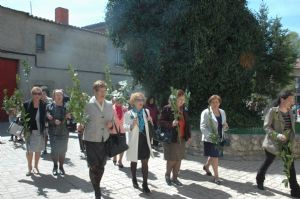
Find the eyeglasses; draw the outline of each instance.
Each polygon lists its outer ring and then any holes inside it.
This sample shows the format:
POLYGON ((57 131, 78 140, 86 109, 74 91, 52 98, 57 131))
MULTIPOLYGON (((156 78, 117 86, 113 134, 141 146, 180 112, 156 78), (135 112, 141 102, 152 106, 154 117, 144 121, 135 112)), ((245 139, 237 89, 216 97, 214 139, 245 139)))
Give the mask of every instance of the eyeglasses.
POLYGON ((144 102, 144 99, 135 99, 136 102, 144 102))
POLYGON ((43 94, 39 92, 38 93, 34 92, 33 92, 32 95, 36 95, 41 96, 43 94))

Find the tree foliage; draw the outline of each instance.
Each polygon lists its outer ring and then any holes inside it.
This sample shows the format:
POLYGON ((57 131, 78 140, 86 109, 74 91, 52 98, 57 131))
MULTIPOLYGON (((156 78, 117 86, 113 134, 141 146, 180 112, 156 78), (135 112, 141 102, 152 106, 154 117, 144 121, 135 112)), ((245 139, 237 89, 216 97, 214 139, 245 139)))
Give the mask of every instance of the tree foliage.
POLYGON ((192 114, 198 119, 201 111, 207 107, 207 98, 213 94, 219 94, 223 99, 223 107, 227 112, 231 125, 244 126, 250 126, 258 122, 257 111, 249 111, 245 104, 251 97, 252 92, 272 96, 282 87, 288 83, 293 58, 289 46, 286 42, 286 32, 281 28, 280 19, 271 20, 267 19, 267 9, 256 16, 248 10, 246 0, 197 0, 138 0, 109 0, 107 7, 106 20, 110 37, 116 46, 122 48, 126 67, 130 70, 135 80, 142 84, 147 93, 157 96, 162 100, 167 98, 170 93, 169 88, 172 86, 178 88, 187 89, 191 91, 190 109, 192 114))

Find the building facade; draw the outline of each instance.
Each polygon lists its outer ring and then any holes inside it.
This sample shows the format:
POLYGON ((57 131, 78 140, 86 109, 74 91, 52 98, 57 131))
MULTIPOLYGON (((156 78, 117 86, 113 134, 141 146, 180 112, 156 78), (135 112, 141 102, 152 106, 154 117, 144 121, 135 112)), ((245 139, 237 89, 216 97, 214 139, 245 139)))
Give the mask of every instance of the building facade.
MULTIPOLYGON (((80 28, 68 25, 68 10, 61 8, 57 8, 55 12, 56 20, 53 21, 36 17, 24 12, 14 10, 0 6, 0 89, 0 102, 2 102, 3 96, 3 89, 7 89, 10 95, 16 86, 16 73, 21 76, 20 87, 26 97, 29 97, 29 90, 34 85, 43 85, 48 86, 49 90, 56 88, 66 89, 71 86, 71 80, 68 71, 68 65, 72 65, 78 72, 82 87, 87 93, 92 94, 92 84, 95 80, 104 79, 104 68, 107 64, 110 68, 113 83, 123 80, 131 80, 130 74, 124 70, 120 63, 120 59, 118 49, 114 48, 111 41, 102 32, 98 31, 89 30, 85 28, 80 28), (28 83, 24 77, 24 73, 22 65, 24 61, 32 67, 28 83)), ((0 121, 5 117, 2 110, 0 121)))

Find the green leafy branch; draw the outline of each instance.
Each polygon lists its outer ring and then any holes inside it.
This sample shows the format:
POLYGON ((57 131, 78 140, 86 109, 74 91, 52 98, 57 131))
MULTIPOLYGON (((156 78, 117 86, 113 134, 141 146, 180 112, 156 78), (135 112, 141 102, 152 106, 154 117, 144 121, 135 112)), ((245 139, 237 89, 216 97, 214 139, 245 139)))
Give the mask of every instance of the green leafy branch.
POLYGON ((29 139, 30 134, 28 122, 29 122, 29 118, 27 117, 28 113, 27 114, 23 105, 23 100, 24 98, 22 93, 19 88, 20 76, 18 75, 16 75, 17 87, 14 91, 12 95, 9 98, 7 91, 7 89, 4 89, 4 93, 3 106, 2 108, 8 113, 10 113, 10 111, 14 111, 20 118, 22 122, 24 134, 25 141, 28 141, 29 139))
POLYGON ((283 134, 286 138, 288 140, 287 142, 283 142, 277 139, 278 132, 273 131, 271 135, 272 139, 276 142, 277 146, 278 146, 279 152, 278 156, 282 159, 284 168, 283 171, 286 177, 282 182, 285 186, 286 187, 288 187, 289 183, 290 176, 290 172, 291 166, 294 160, 293 147, 292 143, 289 140, 290 130, 287 130, 283 132, 283 134))
MULTIPOLYGON (((180 111, 178 108, 177 103, 177 97, 178 89, 171 87, 170 90, 171 90, 171 94, 169 99, 170 101, 171 109, 173 113, 174 117, 175 120, 179 120, 181 116, 180 111)), ((186 108, 188 107, 190 98, 190 93, 187 89, 185 92, 185 104, 186 108)), ((177 127, 178 143, 181 143, 180 132, 179 125, 177 125, 177 127)))
POLYGON ((29 80, 30 74, 32 68, 28 63, 28 62, 24 60, 23 62, 22 60, 22 63, 24 75, 26 82, 30 81, 29 80))
POLYGON ((71 65, 69 65, 68 68, 72 81, 72 87, 67 89, 70 96, 70 100, 67 105, 67 111, 72 114, 73 118, 74 116, 75 121, 81 124, 85 124, 88 122, 88 118, 86 114, 85 113, 85 107, 88 102, 90 98, 87 93, 83 92, 80 87, 80 81, 78 77, 78 72, 77 74, 71 65))
POLYGON ((208 106, 208 112, 209 116, 208 120, 209 126, 211 130, 211 132, 209 136, 210 139, 213 144, 216 145, 217 148, 219 149, 221 147, 220 142, 220 138, 216 128, 215 127, 212 116, 211 108, 212 107, 208 106))

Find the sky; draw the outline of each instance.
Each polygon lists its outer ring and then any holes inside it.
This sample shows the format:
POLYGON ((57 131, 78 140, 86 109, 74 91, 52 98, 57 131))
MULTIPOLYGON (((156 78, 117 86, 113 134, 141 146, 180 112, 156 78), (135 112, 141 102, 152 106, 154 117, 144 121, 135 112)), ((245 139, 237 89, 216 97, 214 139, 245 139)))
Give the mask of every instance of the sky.
MULTIPOLYGON (((0 0, 0 5, 21 11, 30 12, 30 1, 32 6, 32 15, 52 20, 54 20, 54 11, 56 7, 63 7, 69 9, 69 21, 70 25, 81 27, 92 24, 105 21, 106 3, 107 5, 108 0, 0 0)), ((264 0, 269 9, 270 17, 280 17, 284 28, 300 33, 300 0, 264 0)), ((248 7, 254 12, 258 12, 262 0, 248 0, 248 7)))

